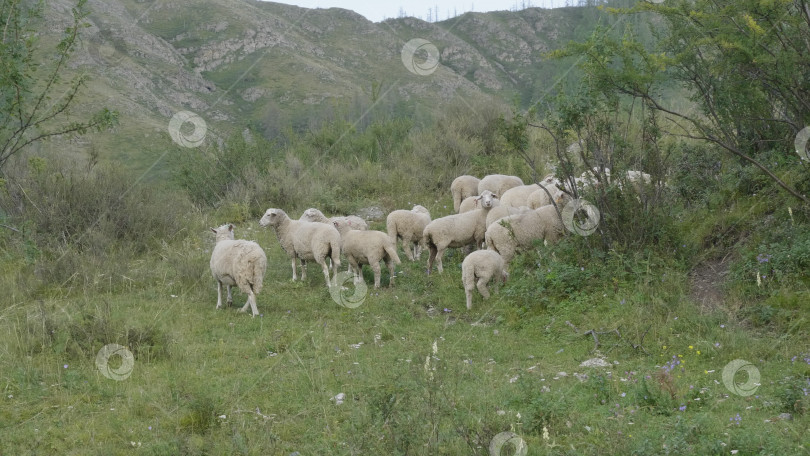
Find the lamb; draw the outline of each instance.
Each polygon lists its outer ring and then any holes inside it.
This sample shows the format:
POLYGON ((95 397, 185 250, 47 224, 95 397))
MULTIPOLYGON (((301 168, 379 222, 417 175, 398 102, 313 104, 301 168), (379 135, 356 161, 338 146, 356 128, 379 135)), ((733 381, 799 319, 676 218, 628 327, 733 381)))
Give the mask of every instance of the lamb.
POLYGON ((547 205, 538 209, 506 217, 488 227, 485 234, 485 238, 488 249, 500 253, 506 263, 510 262, 518 249, 530 247, 535 240, 542 240, 552 243, 557 242, 562 236, 564 229, 564 225, 554 205, 547 205))
POLYGON ((479 195, 478 186, 481 179, 468 175, 463 175, 454 179, 450 187, 453 199, 454 210, 457 214, 459 211, 459 207, 462 201, 469 197, 479 195))
POLYGON ((508 274, 506 270, 504 261, 500 254, 492 250, 480 250, 471 253, 465 257, 462 263, 462 281, 465 292, 467 309, 471 311, 472 305, 472 291, 476 287, 484 299, 488 299, 490 295, 488 290, 487 285, 492 278, 496 276, 500 278, 502 283, 506 282, 508 278, 508 274))
POLYGON ((355 275, 355 283, 362 281, 362 264, 369 264, 374 273, 374 287, 379 289, 381 273, 380 261, 385 261, 388 268, 390 277, 389 286, 394 286, 395 271, 395 264, 401 264, 396 251, 396 244, 390 240, 389 235, 381 231, 369 230, 355 230, 348 222, 339 220, 333 222, 334 227, 340 232, 342 249, 348 260, 351 269, 355 275))
POLYGON ((340 235, 332 225, 298 220, 291 220, 282 209, 270 208, 265 213, 259 222, 261 226, 265 227, 269 226, 273 227, 282 248, 291 260, 293 281, 297 280, 297 260, 301 259, 301 280, 306 280, 306 261, 314 260, 321 266, 325 279, 327 288, 330 284, 329 271, 325 261, 326 257, 331 257, 333 273, 334 277, 340 264, 340 235))
POLYGON ((350 223, 353 229, 362 230, 368 230, 368 225, 365 220, 357 216, 352 215, 346 216, 339 216, 328 218, 319 210, 314 208, 308 208, 302 215, 299 220, 313 222, 325 223, 331 225, 333 221, 344 221, 350 223))
POLYGON ((498 174, 491 175, 488 175, 481 179, 478 186, 478 195, 481 195, 486 189, 497 195, 503 195, 508 189, 519 186, 524 184, 522 180, 518 177, 514 176, 498 174))
POLYGON ((485 191, 478 197, 481 208, 465 213, 449 215, 432 221, 426 226, 423 232, 423 244, 427 246, 430 252, 428 263, 427 272, 429 275, 435 260, 439 273, 443 273, 442 257, 445 250, 449 247, 463 247, 469 245, 481 245, 486 231, 486 217, 488 213, 498 200, 496 195, 489 191, 485 191))
POLYGON ((233 225, 229 224, 210 229, 215 233, 216 243, 210 261, 210 268, 213 276, 217 282, 217 309, 222 308, 222 288, 224 284, 227 289, 227 306, 232 305, 231 286, 236 286, 244 293, 248 295, 248 300, 239 312, 246 312, 249 305, 254 318, 258 313, 256 302, 256 295, 261 291, 267 263, 266 254, 257 243, 245 240, 234 240, 233 225))
POLYGON ((538 184, 531 184, 529 185, 522 185, 511 188, 505 191, 500 198, 502 205, 517 207, 528 205, 527 204, 528 197, 534 192, 538 190, 542 190, 538 184))
MULTIPOLYGON (((471 211, 480 208, 478 205, 481 200, 476 196, 472 196, 463 200, 459 206, 458 213, 463 213, 471 211)), ((493 207, 499 206, 501 204, 499 199, 493 201, 493 207)), ((498 195, 496 193, 492 192, 494 195, 498 195)))
POLYGON ((395 247, 398 238, 401 238, 406 257, 411 261, 418 259, 424 246, 421 242, 424 229, 431 220, 429 211, 424 207, 420 205, 415 205, 412 210, 395 210, 388 214, 386 221, 386 226, 389 238, 395 247))

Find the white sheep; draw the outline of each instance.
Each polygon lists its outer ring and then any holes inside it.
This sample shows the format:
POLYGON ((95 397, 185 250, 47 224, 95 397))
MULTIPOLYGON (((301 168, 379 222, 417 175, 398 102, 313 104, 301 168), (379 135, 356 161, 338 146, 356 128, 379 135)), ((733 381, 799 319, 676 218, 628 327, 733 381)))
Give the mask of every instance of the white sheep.
MULTIPOLYGON (((476 196, 471 196, 463 200, 459 206, 458 212, 459 214, 472 211, 480 208, 479 204, 481 200, 476 196)), ((497 200, 493 200, 493 207, 500 206, 500 199, 495 199, 497 200)), ((499 195, 493 192, 489 192, 493 194, 495 198, 499 198, 499 195)))
POLYGON ((324 215, 321 211, 315 208, 306 209, 299 220, 312 222, 316 222, 330 224, 335 221, 350 222, 352 229, 363 230, 368 230, 368 225, 366 221, 359 217, 354 215, 344 216, 337 216, 329 218, 324 215))
POLYGON ((501 204, 503 205, 515 207, 526 206, 529 196, 534 192, 541 189, 538 184, 531 184, 529 185, 522 185, 511 188, 505 191, 500 197, 501 204))
POLYGON ((462 201, 469 197, 479 195, 478 188, 480 180, 476 177, 468 175, 463 175, 454 179, 450 187, 453 199, 454 210, 457 214, 459 211, 459 207, 462 201))
POLYGON ((531 210, 528 206, 514 207, 502 205, 491 208, 487 215, 486 224, 487 227, 498 220, 502 218, 510 215, 514 215, 520 213, 531 210))
POLYGON ((392 244, 396 245, 398 237, 402 239, 403 248, 407 257, 411 262, 420 257, 421 249, 425 246, 421 243, 423 230, 431 220, 429 210, 420 205, 415 205, 412 210, 395 210, 388 214, 386 221, 387 232, 392 244))
POLYGON ((330 277, 325 258, 330 257, 332 262, 333 276, 336 275, 340 262, 340 235, 332 225, 298 220, 291 220, 283 210, 274 208, 269 208, 260 220, 260 225, 264 227, 269 226, 273 227, 282 248, 291 260, 293 280, 297 280, 297 260, 301 259, 301 280, 306 280, 306 261, 314 260, 321 266, 325 279, 327 288, 330 284, 330 277))
POLYGON ((256 295, 261 291, 267 262, 265 253, 257 243, 245 240, 234 240, 233 225, 229 224, 210 229, 215 233, 216 243, 210 261, 210 268, 213 276, 217 282, 217 309, 222 308, 222 288, 224 284, 227 289, 227 306, 232 305, 231 286, 236 286, 244 293, 248 295, 247 303, 239 310, 245 313, 250 306, 254 318, 258 313, 256 302, 256 295))
POLYGON ((348 260, 351 269, 355 275, 355 283, 362 281, 362 264, 369 264, 374 274, 374 287, 379 289, 381 274, 380 261, 384 261, 388 267, 390 279, 389 286, 394 286, 395 271, 395 264, 401 264, 396 251, 396 246, 389 238, 387 233, 374 230, 355 230, 348 222, 339 220, 333 222, 334 227, 340 232, 342 249, 348 260))
POLYGON ((487 248, 500 253, 506 263, 510 262, 518 249, 530 247, 535 240, 542 240, 552 243, 556 242, 563 236, 564 226, 559 214, 553 205, 547 205, 538 209, 502 218, 488 227, 485 236, 487 248))
POLYGON ((519 186, 524 184, 522 180, 516 176, 497 174, 488 175, 481 179, 478 186, 478 195, 481 195, 486 189, 497 195, 503 195, 508 189, 519 186))
POLYGON ((466 304, 468 310, 472 309, 472 291, 476 287, 484 299, 488 299, 490 295, 488 290, 487 285, 493 277, 499 278, 503 284, 508 280, 508 274, 506 270, 504 261, 500 254, 492 250, 478 250, 467 255, 462 263, 462 282, 465 290, 466 304))
POLYGON ((427 273, 430 274, 434 261, 436 262, 438 271, 443 273, 442 257, 445 250, 450 247, 464 247, 468 245, 480 246, 483 241, 486 230, 486 217, 489 211, 498 201, 496 195, 489 191, 485 191, 477 197, 481 208, 468 212, 450 215, 431 221, 425 228, 423 234, 423 244, 427 246, 430 252, 428 262, 427 273))
POLYGON ((549 193, 556 202, 565 196, 562 191, 555 184, 544 184, 545 190, 540 188, 531 193, 527 199, 526 204, 530 209, 535 209, 552 203, 549 197, 549 193))

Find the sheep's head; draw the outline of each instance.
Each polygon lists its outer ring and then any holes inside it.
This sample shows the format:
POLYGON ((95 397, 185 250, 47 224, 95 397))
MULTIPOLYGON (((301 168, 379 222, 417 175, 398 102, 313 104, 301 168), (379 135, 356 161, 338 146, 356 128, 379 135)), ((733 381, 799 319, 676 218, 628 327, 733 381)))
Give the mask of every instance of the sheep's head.
POLYGON ((499 202, 498 197, 499 196, 488 190, 485 190, 482 194, 476 197, 476 206, 480 204, 482 208, 486 209, 490 209, 498 205, 499 202))
POLYGON ((275 226, 279 224, 281 220, 283 220, 286 215, 281 209, 269 208, 265 213, 260 220, 259 223, 262 227, 275 226))
POLYGON ((233 224, 227 224, 221 226, 217 228, 211 228, 211 230, 215 235, 216 242, 223 240, 233 240, 234 238, 233 228, 234 228, 233 224))
POLYGON ((415 205, 411 211, 417 213, 422 213, 430 215, 428 209, 423 206, 419 205, 415 205))
POLYGON ((301 220, 304 220, 312 222, 318 222, 322 221, 326 218, 323 213, 319 210, 315 208, 307 208, 302 215, 301 220))
POLYGON ((333 222, 332 220, 332 225, 336 228, 341 235, 350 230, 353 229, 353 228, 350 221, 346 220, 334 220, 333 222))

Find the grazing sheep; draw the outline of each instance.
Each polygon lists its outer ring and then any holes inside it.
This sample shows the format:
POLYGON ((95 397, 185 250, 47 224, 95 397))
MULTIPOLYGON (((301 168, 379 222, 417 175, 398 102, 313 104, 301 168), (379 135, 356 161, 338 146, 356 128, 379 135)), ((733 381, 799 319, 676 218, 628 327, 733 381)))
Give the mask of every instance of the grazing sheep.
POLYGON ((485 191, 478 197, 481 208, 469 212, 449 215, 432 221, 424 228, 422 244, 427 246, 430 252, 428 263, 427 273, 430 274, 434 261, 436 261, 438 272, 443 273, 442 257, 445 250, 450 247, 463 247, 469 245, 481 245, 486 231, 486 217, 491 208, 496 205, 497 197, 490 191, 485 191))
POLYGON ((395 210, 388 214, 386 221, 386 226, 389 238, 395 247, 398 238, 401 238, 406 257, 411 261, 420 257, 421 249, 425 246, 421 243, 423 230, 431 220, 429 212, 426 208, 420 205, 416 205, 412 210, 395 210))
POLYGON ((334 227, 340 232, 342 249, 348 260, 351 269, 355 275, 355 283, 362 281, 362 264, 369 264, 374 274, 374 287, 379 289, 381 273, 380 261, 385 261, 388 268, 390 277, 389 286, 394 286, 395 271, 395 264, 401 264, 396 251, 396 244, 391 241, 386 233, 373 230, 354 230, 347 221, 333 221, 334 227))
POLYGON ((260 220, 260 225, 264 227, 269 226, 273 227, 282 248, 291 260, 293 280, 297 280, 297 259, 301 259, 301 280, 306 280, 306 260, 315 260, 322 268, 327 287, 330 285, 330 277, 325 258, 331 257, 333 273, 335 276, 340 263, 340 235, 332 225, 298 220, 291 220, 283 210, 274 208, 269 208, 260 220))
POLYGON ((248 299, 245 305, 239 311, 245 313, 250 306, 254 318, 258 313, 256 302, 256 295, 261 291, 267 262, 265 253, 257 243, 245 240, 234 240, 233 225, 229 224, 210 229, 215 233, 216 243, 210 261, 210 268, 213 276, 217 282, 217 309, 222 308, 222 288, 224 284, 227 289, 227 306, 232 305, 231 286, 236 286, 244 293, 248 295, 248 299))
POLYGON ((527 204, 528 197, 534 192, 541 189, 538 184, 532 184, 528 185, 521 185, 510 189, 504 192, 500 198, 502 206, 503 205, 515 207, 526 206, 527 204))
POLYGON ((510 262, 518 249, 530 247, 535 240, 544 240, 551 243, 556 242, 562 237, 564 226, 561 219, 553 205, 547 205, 538 209, 502 218, 488 227, 485 236, 487 248, 500 253, 506 263, 510 262))
POLYGON ((500 254, 492 250, 480 250, 471 253, 462 261, 462 282, 464 287, 466 299, 466 306, 469 311, 472 307, 472 291, 476 286, 485 301, 490 296, 487 285, 493 277, 499 277, 503 284, 506 282, 508 277, 504 261, 500 254))
POLYGON ((314 208, 308 208, 302 215, 299 220, 312 222, 316 222, 330 224, 335 221, 341 221, 350 222, 352 229, 363 230, 367 230, 368 226, 367 222, 361 218, 353 215, 345 216, 339 216, 328 218, 319 210, 314 208))
POLYGON ((478 186, 481 179, 468 175, 463 175, 454 179, 450 187, 453 198, 454 212, 459 213, 459 207, 462 201, 469 197, 478 195, 478 186))
MULTIPOLYGON (((472 196, 463 200, 459 206, 458 213, 462 213, 469 212, 476 209, 480 208, 479 204, 481 200, 476 196, 472 196)), ((493 200, 493 207, 500 206, 500 199, 496 199, 498 200, 493 200)), ((498 198, 498 194, 491 192, 497 198, 498 198)))
POLYGON ((527 199, 526 204, 530 209, 536 209, 546 205, 551 204, 551 200, 549 198, 549 193, 553 199, 554 198, 555 202, 563 198, 564 194, 556 185, 550 184, 544 184, 546 190, 540 188, 531 193, 527 199), (548 190, 548 193, 545 191, 548 190))
POLYGON ((478 186, 478 194, 481 195, 486 189, 497 195, 503 195, 508 189, 522 185, 524 185, 523 181, 518 177, 514 176, 498 174, 491 175, 488 175, 481 179, 478 186))
POLYGON ((489 227, 493 223, 502 218, 511 215, 513 215, 531 210, 528 206, 514 207, 509 206, 501 205, 491 208, 488 214, 487 213, 486 226, 489 227))

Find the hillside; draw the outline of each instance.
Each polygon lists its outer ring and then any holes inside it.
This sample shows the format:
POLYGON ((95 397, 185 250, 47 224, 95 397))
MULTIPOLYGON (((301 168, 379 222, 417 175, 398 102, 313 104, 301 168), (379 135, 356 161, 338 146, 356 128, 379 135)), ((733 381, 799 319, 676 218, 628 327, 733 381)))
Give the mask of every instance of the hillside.
MULTIPOLYGON (((121 124, 115 135, 90 136, 74 147, 87 148, 89 142, 114 158, 137 170, 148 166, 165 146, 167 121, 179 110, 196 112, 220 138, 249 126, 272 139, 290 127, 299 131, 330 120, 336 111, 345 111, 362 126, 377 115, 400 115, 423 121, 432 118, 438 108, 454 99, 487 99, 496 104, 507 104, 517 96, 524 105, 535 100, 569 72, 569 64, 545 62, 542 54, 587 33, 603 15, 596 8, 528 9, 516 12, 468 13, 446 21, 431 23, 412 18, 391 19, 375 24, 353 12, 339 9, 306 9, 268 2, 217 0, 166 3, 114 0, 88 2, 90 28, 84 29, 83 44, 73 59, 73 71, 88 73, 93 80, 74 109, 81 114, 104 106, 121 112, 121 124), (424 76, 410 73, 401 62, 403 44, 414 38, 427 39, 439 49, 440 61, 434 72, 424 76)), ((47 3, 48 40, 64 27, 71 1, 57 0, 47 3)))

